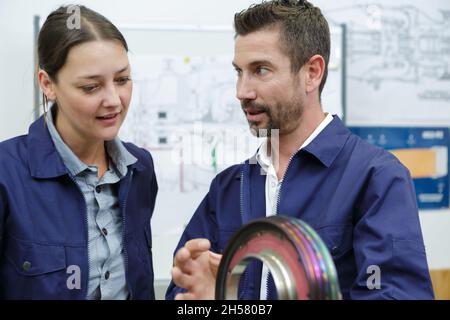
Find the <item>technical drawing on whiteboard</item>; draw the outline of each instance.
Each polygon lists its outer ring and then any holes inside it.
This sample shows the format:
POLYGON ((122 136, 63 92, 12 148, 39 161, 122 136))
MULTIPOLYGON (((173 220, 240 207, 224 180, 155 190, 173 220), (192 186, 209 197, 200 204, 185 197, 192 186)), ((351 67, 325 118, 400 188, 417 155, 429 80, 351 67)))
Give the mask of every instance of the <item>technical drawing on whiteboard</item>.
POLYGON ((347 38, 348 88, 348 119, 351 124, 369 124, 374 121, 387 125, 405 124, 428 125, 447 124, 450 119, 450 110, 448 106, 450 99, 449 87, 450 81, 450 5, 449 1, 440 1, 441 7, 429 6, 425 7, 416 5, 394 6, 388 1, 380 1, 367 5, 346 5, 343 1, 341 7, 327 10, 327 15, 334 21, 346 21, 348 28, 347 38))
POLYGON ((348 37, 348 61, 357 72, 349 74, 350 78, 361 80, 373 85, 375 89, 379 89, 383 82, 393 81, 419 83, 424 82, 430 79, 446 81, 450 80, 450 11, 441 11, 438 17, 431 17, 417 8, 411 6, 399 7, 390 7, 372 4, 371 6, 356 6, 352 9, 345 10, 347 16, 350 10, 356 10, 355 14, 349 16, 364 16, 356 12, 366 12, 372 18, 363 25, 356 23, 350 24, 350 31, 348 37))
POLYGON ((206 190, 210 182, 219 171, 229 166, 243 161, 256 150, 258 141, 250 133, 239 103, 235 97, 235 76, 229 57, 139 56, 131 59, 131 64, 135 70, 133 74, 134 90, 129 114, 121 132, 121 137, 153 152, 156 161, 160 163, 159 189, 187 193, 193 190, 206 190))
MULTIPOLYGON (((153 54, 130 54, 130 64, 132 69, 133 93, 128 115, 120 131, 121 140, 132 142, 150 151, 154 159, 159 188, 158 197, 152 222, 155 234, 180 234, 208 189, 211 182, 218 172, 232 165, 240 163, 252 156, 256 151, 261 141, 252 135, 239 101, 236 97, 236 72, 232 65, 233 50, 232 44, 226 54, 189 54, 194 49, 179 50, 180 55, 173 52, 153 54)), ((330 58, 328 79, 322 97, 325 111, 342 116, 342 29, 332 29, 333 45, 333 52, 330 58)))

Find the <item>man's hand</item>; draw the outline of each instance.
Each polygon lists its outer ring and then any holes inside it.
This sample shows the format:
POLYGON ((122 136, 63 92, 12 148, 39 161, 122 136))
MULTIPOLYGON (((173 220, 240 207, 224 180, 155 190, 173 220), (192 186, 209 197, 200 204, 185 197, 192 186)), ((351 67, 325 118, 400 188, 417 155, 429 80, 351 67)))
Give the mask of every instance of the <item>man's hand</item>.
POLYGON ((187 242, 184 247, 180 248, 176 254, 174 260, 174 266, 172 270, 172 277, 175 284, 179 287, 187 289, 187 292, 177 294, 175 300, 187 300, 214 299, 215 295, 215 285, 218 268, 222 255, 214 253, 210 251, 210 243, 208 239, 198 239, 193 239, 187 242))

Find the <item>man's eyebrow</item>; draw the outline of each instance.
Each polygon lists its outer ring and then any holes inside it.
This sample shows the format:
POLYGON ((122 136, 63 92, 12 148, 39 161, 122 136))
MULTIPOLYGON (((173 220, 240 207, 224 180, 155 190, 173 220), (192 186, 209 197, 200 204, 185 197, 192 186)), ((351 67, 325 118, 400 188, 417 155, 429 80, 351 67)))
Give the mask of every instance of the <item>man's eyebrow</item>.
MULTIPOLYGON (((260 60, 253 61, 248 65, 251 67, 253 67, 263 65, 272 66, 273 64, 268 60, 262 59, 260 60)), ((242 69, 234 62, 232 62, 232 65, 237 69, 242 69)))
POLYGON ((265 65, 272 66, 272 64, 269 60, 261 59, 262 60, 257 60, 252 62, 249 64, 250 66, 265 65))

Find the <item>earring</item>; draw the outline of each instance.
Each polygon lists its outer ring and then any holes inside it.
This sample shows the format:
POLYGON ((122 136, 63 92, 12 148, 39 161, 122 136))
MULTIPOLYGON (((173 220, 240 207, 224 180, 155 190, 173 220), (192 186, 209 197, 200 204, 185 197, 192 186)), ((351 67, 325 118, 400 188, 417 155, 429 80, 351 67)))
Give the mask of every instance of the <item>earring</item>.
POLYGON ((48 107, 48 100, 47 96, 43 93, 43 103, 44 119, 44 125, 47 126, 47 120, 46 122, 47 117, 48 107))

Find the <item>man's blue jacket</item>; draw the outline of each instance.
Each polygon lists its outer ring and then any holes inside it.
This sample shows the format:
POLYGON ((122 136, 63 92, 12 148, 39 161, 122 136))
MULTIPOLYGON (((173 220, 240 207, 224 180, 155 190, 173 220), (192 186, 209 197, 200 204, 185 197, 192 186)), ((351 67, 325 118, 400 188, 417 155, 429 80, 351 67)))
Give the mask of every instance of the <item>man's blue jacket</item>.
MULTIPOLYGON (((382 149, 369 144, 350 132, 335 115, 333 121, 307 146, 295 154, 288 165, 278 196, 277 214, 299 218, 311 225, 319 234, 332 254, 337 270, 343 299, 432 299, 433 293, 422 236, 414 188, 409 172, 393 155, 382 149), (381 288, 370 290, 367 283, 372 273, 369 266, 379 266, 381 273, 381 288)), ((176 250, 192 238, 208 238, 212 244, 212 251, 222 253, 230 237, 245 223, 265 216, 265 177, 256 161, 247 161, 243 164, 235 165, 218 174, 211 184, 209 192, 199 206, 185 230, 176 250)), ((253 263, 248 268, 240 286, 239 299, 260 299, 261 263, 253 263)), ((167 290, 166 299, 173 299, 176 293, 184 291, 172 282, 167 290)), ((274 292, 273 284, 268 291, 274 292)))

